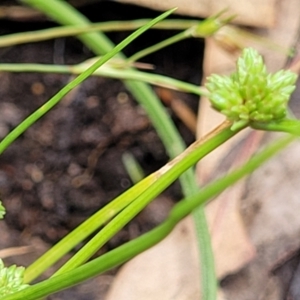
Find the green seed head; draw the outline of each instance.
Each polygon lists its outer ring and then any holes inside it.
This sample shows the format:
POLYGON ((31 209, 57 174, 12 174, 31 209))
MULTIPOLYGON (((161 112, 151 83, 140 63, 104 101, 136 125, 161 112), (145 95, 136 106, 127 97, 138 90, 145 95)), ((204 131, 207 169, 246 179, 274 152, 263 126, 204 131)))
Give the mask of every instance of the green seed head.
POLYGON ((227 116, 228 119, 234 122, 234 127, 245 125, 251 121, 266 122, 283 119, 286 115, 287 109, 287 104, 291 94, 294 91, 297 75, 289 71, 281 70, 273 74, 268 74, 262 58, 253 48, 246 48, 237 62, 237 71, 230 76, 225 76, 213 75, 208 77, 206 86, 210 94, 209 98, 214 108, 227 116))
POLYGON ((4 267, 4 265, 1 259, 0 260, 0 295, 4 296, 7 295, 14 293, 27 287, 28 285, 23 283, 23 279, 25 268, 23 267, 17 267, 13 265, 8 268, 4 267))

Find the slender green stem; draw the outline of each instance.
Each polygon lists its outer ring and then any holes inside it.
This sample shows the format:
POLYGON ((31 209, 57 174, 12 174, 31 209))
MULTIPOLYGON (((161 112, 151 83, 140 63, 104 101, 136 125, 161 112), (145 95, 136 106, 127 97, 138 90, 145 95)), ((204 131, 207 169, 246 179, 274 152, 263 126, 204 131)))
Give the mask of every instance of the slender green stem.
POLYGON ((188 29, 175 35, 156 44, 142 50, 136 53, 127 59, 127 62, 130 63, 135 62, 148 55, 164 48, 175 43, 180 41, 189 37, 191 37, 190 30, 188 29))
POLYGON ((159 226, 147 233, 111 251, 76 269, 51 278, 8 296, 4 297, 3 300, 32 300, 47 296, 51 294, 78 284, 86 280, 115 267, 129 260, 135 256, 156 244, 166 237, 180 221, 198 207, 206 203, 211 199, 215 197, 228 187, 231 186, 243 177, 250 174, 270 158, 291 143, 295 138, 290 136, 277 141, 256 155, 240 168, 210 184, 197 193, 190 197, 181 201, 174 206, 166 220, 159 226))
MULTIPOLYGON (((206 89, 202 87, 172 78, 161 75, 155 74, 139 71, 135 69, 121 69, 110 67, 108 61, 108 66, 106 65, 96 70, 93 74, 93 76, 101 76, 111 78, 127 80, 135 80, 180 91, 190 93, 201 96, 208 96, 208 93, 206 89)), ((90 64, 89 60, 88 62, 84 62, 77 65, 69 66, 59 65, 37 64, 0 64, 0 71, 15 72, 30 72, 49 73, 72 74, 81 74, 90 64)))
POLYGON ((285 119, 280 121, 276 122, 263 123, 255 122, 250 123, 250 126, 255 129, 259 130, 270 131, 279 131, 289 133, 296 136, 300 136, 300 121, 295 119, 285 119))
POLYGON ((135 184, 140 181, 145 177, 145 174, 143 169, 135 157, 131 152, 125 152, 122 156, 122 161, 127 173, 129 176, 132 182, 135 184))
POLYGON ((220 13, 197 24, 165 40, 140 51, 131 56, 127 61, 130 63, 137 61, 146 56, 170 45, 174 44, 187 38, 194 37, 199 37, 203 38, 212 35, 224 25, 230 21, 235 17, 232 16, 224 20, 219 19, 220 15, 224 12, 220 12, 220 13))
MULTIPOLYGON (((47 29, 25 32, 6 35, 0 37, 0 47, 6 47, 20 44, 37 42, 51 39, 77 35, 90 32, 97 31, 107 32, 116 31, 122 31, 135 30, 140 27, 152 20, 150 19, 139 19, 141 20, 123 21, 111 21, 107 22, 95 23, 88 25, 77 25, 65 26, 47 29)), ((198 24, 200 22, 197 20, 169 20, 165 20, 152 27, 156 29, 173 30, 182 30, 187 29, 198 24)))

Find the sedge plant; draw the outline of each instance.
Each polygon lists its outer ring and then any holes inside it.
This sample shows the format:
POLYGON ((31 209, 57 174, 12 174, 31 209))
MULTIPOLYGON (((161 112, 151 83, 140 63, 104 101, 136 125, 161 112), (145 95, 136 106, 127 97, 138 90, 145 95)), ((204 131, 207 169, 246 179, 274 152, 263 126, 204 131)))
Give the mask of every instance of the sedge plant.
POLYGON ((197 141, 188 148, 184 152, 155 173, 146 178, 156 175, 156 180, 138 197, 133 200, 128 206, 111 221, 125 219, 129 212, 144 204, 153 184, 156 190, 166 182, 170 183, 198 160, 213 149, 247 126, 252 126, 258 124, 264 124, 266 128, 268 124, 279 124, 278 130, 284 121, 293 122, 294 126, 290 132, 294 134, 277 141, 253 157, 242 167, 202 188, 194 195, 177 203, 163 223, 148 233, 80 266, 68 269, 46 280, 31 286, 21 286, 19 291, 5 297, 2 299, 37 299, 58 291, 72 286, 121 264, 157 243, 169 234, 176 224, 200 205, 202 205, 244 176, 252 172, 268 159, 286 146, 300 134, 300 121, 287 119, 287 103, 291 92, 295 88, 294 84, 297 76, 290 71, 280 71, 274 74, 264 73, 264 77, 257 76, 256 72, 247 72, 249 81, 244 80, 245 71, 253 70, 253 61, 259 69, 264 67, 261 56, 253 49, 245 49, 237 64, 237 71, 229 77, 210 76, 207 86, 210 92, 210 97, 213 107, 220 111, 227 107, 223 112, 227 117, 227 121, 201 140, 197 141), (228 90, 242 97, 243 101, 233 101, 225 95, 228 90), (264 82, 260 91, 260 98, 256 92, 254 94, 257 101, 253 101, 252 93, 260 82, 264 82), (228 79, 235 83, 234 92, 227 80, 228 79), (278 77, 281 77, 279 87, 274 84, 278 82, 278 77), (262 109, 260 103, 265 100, 267 101, 262 109), (298 132, 293 128, 298 123, 298 132), (241 110, 237 113, 236 104, 241 110), (267 98, 271 95, 276 96, 275 98, 267 98), (252 106, 257 104, 256 111, 252 106), (266 109, 267 103, 271 109, 266 109), (249 87, 248 82, 253 83, 249 87), (217 85, 212 89, 213 84, 217 85), (274 85, 272 89, 270 83, 274 85))
MULTIPOLYGON (((257 52, 252 49, 245 49, 237 64, 237 71, 229 77, 224 77, 215 75, 208 78, 207 91, 204 92, 210 99, 213 107, 226 115, 227 120, 205 137, 197 141, 162 168, 139 182, 126 192, 115 199, 86 221, 24 271, 19 291, 15 290, 3 299, 38 299, 79 283, 119 265, 152 246, 164 238, 180 220, 192 212, 244 176, 252 172, 266 160, 283 148, 300 134, 300 126, 297 120, 287 119, 287 102, 293 90, 296 79, 296 75, 288 71, 280 71, 274 74, 268 74, 261 58, 257 52), (241 168, 214 182, 199 191, 193 180, 187 184, 194 186, 191 195, 174 206, 167 219, 159 226, 152 231, 91 261, 87 262, 95 252, 111 237, 115 234, 149 203, 153 199, 181 175, 192 167, 196 162, 240 131, 249 126, 258 129, 281 131, 287 131, 292 135, 272 145, 253 158, 241 168), (78 253, 50 278, 31 286, 23 286, 30 282, 84 239, 105 224, 103 229, 81 249, 78 253)), ((118 52, 137 36, 172 12, 170 11, 145 26, 94 63, 38 110, 30 116, 4 139, 0 144, 1 153, 33 123, 58 103, 63 96, 98 69, 101 65, 118 52)), ((216 278, 212 278, 204 288, 205 299, 213 299, 215 286, 216 278)), ((210 244, 204 244, 202 251, 210 248, 210 244)), ((40 3, 40 1, 25 1, 33 3, 40 3)), ((208 274, 215 274, 210 269, 208 274)))
MULTIPOLYGON (((171 157, 183 151, 181 137, 167 117, 164 109, 154 94, 149 92, 149 88, 145 85, 139 84, 140 81, 201 95, 207 95, 206 91, 196 86, 167 77, 143 72, 139 72, 131 67, 138 65, 135 61, 140 58, 180 40, 192 37, 205 37, 213 35, 224 25, 228 23, 233 17, 222 18, 223 11, 201 22, 193 20, 165 20, 154 25, 157 28, 163 28, 182 29, 183 31, 177 35, 141 51, 128 59, 121 55, 117 59, 111 60, 92 74, 125 80, 127 87, 144 107, 171 157)), ((112 45, 104 35, 99 33, 85 34, 96 30, 124 30, 133 29, 144 24, 148 20, 138 20, 127 22, 109 22, 98 24, 92 24, 77 11, 65 2, 61 1, 49 1, 29 0, 24 2, 42 11, 53 19, 66 26, 33 32, 4 36, 0 41, 0 45, 5 46, 22 43, 28 41, 35 41, 75 34, 82 34, 78 37, 98 55, 107 52, 112 45)), ((199 208, 194 214, 199 246, 199 251, 201 258, 201 274, 203 290, 203 299, 214 299, 216 294, 217 282, 215 278, 212 251, 210 246, 209 235, 203 210, 199 208)), ((25 71, 52 72, 80 74, 99 58, 94 58, 75 66, 62 66, 27 64, 1 65, 0 70, 23 72, 25 71)), ((180 178, 184 194, 189 195, 197 190, 192 171, 188 170, 180 178)), ((69 243, 67 247, 64 239, 57 247, 62 256, 62 247, 67 252, 73 247, 74 243, 69 243)), ((48 265, 53 264, 58 258, 54 253, 58 250, 54 246, 53 255, 48 256, 48 265)), ((41 267, 34 264, 31 269, 43 271, 41 267)), ((42 267, 47 267, 44 262, 42 267)), ((39 275, 35 272, 35 276, 39 275)))

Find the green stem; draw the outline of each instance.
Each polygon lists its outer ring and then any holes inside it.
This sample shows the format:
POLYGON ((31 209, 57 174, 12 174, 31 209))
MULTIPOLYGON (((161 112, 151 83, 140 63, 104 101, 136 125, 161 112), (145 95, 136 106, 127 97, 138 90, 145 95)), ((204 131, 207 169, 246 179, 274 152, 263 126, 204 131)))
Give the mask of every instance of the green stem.
POLYGON ((124 168, 125 168, 127 173, 129 177, 133 183, 134 184, 138 183, 140 181, 144 178, 145 178, 145 174, 143 169, 135 157, 131 152, 125 152, 122 156, 122 160, 124 168))
MULTIPOLYGON (((127 80, 134 80, 139 81, 180 91, 185 92, 191 93, 196 95, 203 96, 207 97, 209 95, 206 89, 202 87, 172 78, 161 75, 155 74, 139 71, 135 69, 119 69, 104 65, 103 67, 97 70, 93 74, 93 76, 101 76, 111 78, 127 80)), ((89 60, 88 62, 84 62, 77 65, 68 66, 60 65, 36 64, 0 64, 0 71, 15 72, 30 72, 49 73, 72 74, 81 74, 90 64, 89 60)))
MULTIPOLYGON (((150 19, 139 19, 141 20, 123 21, 111 21, 107 22, 95 23, 88 25, 83 25, 65 26, 47 29, 17 33, 6 35, 0 37, 0 47, 5 47, 12 46, 20 44, 37 42, 57 38, 59 38, 77 35, 94 31, 110 32, 113 31, 122 31, 135 30, 140 27, 152 20, 150 19)), ((153 28, 157 29, 172 30, 183 30, 199 24, 199 20, 173 20, 165 20, 155 25, 153 28)))
POLYGON ((250 123, 250 126, 255 129, 259 130, 270 131, 277 131, 289 133, 296 136, 300 136, 300 121, 295 119, 286 119, 275 122, 264 123, 254 122, 250 123))
POLYGON ((190 29, 186 30, 165 40, 142 50, 136 53, 127 59, 128 64, 129 63, 131 63, 135 62, 148 55, 164 48, 168 46, 178 42, 184 39, 191 37, 190 30, 188 30, 190 29))
POLYGON ((243 177, 250 174, 266 161, 293 141, 294 137, 289 136, 276 142, 262 151, 261 153, 257 154, 244 165, 238 169, 203 188, 200 192, 183 200, 176 204, 165 221, 159 226, 147 233, 111 251, 76 269, 46 280, 11 295, 4 297, 3 300, 32 300, 47 296, 58 291, 74 286, 86 280, 126 262, 140 253, 148 249, 162 240, 168 235, 179 222, 199 206, 203 205, 243 177))

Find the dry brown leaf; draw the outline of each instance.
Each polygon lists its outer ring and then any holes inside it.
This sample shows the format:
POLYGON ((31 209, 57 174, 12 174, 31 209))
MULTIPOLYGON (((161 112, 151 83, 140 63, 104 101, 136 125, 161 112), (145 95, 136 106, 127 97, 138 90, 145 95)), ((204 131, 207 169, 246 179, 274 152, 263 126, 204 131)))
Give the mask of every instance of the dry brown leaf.
MULTIPOLYGON (((258 253, 254 260, 242 271, 223 284, 223 287, 229 299, 239 299, 243 300, 258 299, 268 299, 277 300, 286 299, 283 294, 279 281, 271 272, 278 259, 287 254, 290 249, 294 250, 300 247, 299 233, 300 231, 300 220, 299 216, 300 204, 299 198, 300 166, 300 146, 299 142, 295 142, 255 172, 247 181, 247 191, 242 201, 242 215, 251 239, 258 250, 258 253)), ((271 139, 278 138, 278 134, 273 134, 271 139)))
POLYGON ((200 295, 199 282, 200 282, 198 269, 197 248, 195 241, 195 236, 194 227, 190 218, 188 218, 180 223, 176 228, 163 242, 141 254, 125 265, 118 274, 106 299, 111 300, 117 299, 124 300, 151 300, 155 299, 166 300, 176 299, 180 300, 195 299, 199 299, 200 295))
POLYGON ((237 16, 235 22, 246 25, 261 27, 266 27, 268 28, 273 27, 276 22, 276 0, 225 0, 221 1, 215 0, 167 0, 163 1, 155 0, 118 0, 119 2, 130 3, 148 7, 158 10, 166 10, 174 7, 178 7, 177 13, 185 15, 200 17, 207 17, 226 9, 232 14, 236 14, 237 16))

